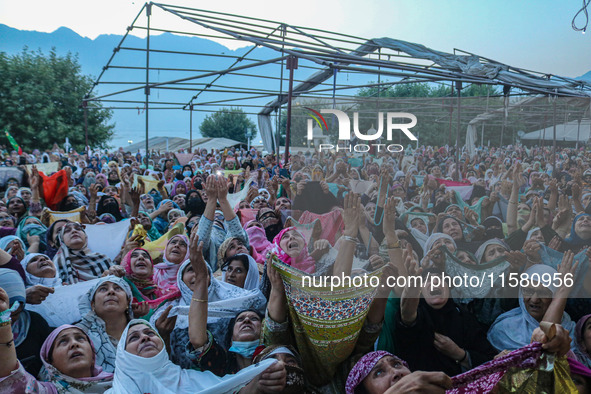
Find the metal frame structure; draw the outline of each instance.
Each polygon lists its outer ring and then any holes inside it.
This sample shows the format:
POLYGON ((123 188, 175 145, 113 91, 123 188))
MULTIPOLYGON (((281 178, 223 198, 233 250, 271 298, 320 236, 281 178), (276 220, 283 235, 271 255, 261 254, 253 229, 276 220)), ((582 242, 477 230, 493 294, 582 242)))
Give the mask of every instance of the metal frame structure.
MULTIPOLYGON (((266 145, 279 153, 279 129, 283 108, 290 114, 293 100, 323 100, 337 104, 358 102, 357 94, 360 88, 377 87, 379 101, 379 92, 394 85, 418 82, 451 84, 456 93, 447 98, 430 99, 412 98, 397 99, 399 103, 407 103, 410 112, 414 106, 423 108, 434 107, 431 121, 450 123, 450 140, 459 144, 461 126, 483 113, 505 112, 505 116, 489 116, 486 121, 506 129, 508 103, 517 99, 534 95, 552 97, 583 98, 587 104, 582 106, 558 107, 553 116, 554 125, 566 113, 577 112, 574 117, 588 117, 591 83, 512 67, 485 57, 458 50, 451 54, 435 51, 419 45, 385 38, 370 39, 318 29, 291 25, 275 21, 160 3, 150 3, 144 5, 115 49, 83 102, 84 111, 92 110, 92 103, 100 102, 104 108, 137 110, 141 104, 145 113, 146 158, 149 154, 149 112, 155 110, 189 110, 189 129, 192 142, 193 112, 214 112, 220 108, 236 106, 246 109, 246 113, 259 116, 259 126, 267 137, 266 145), (168 33, 218 40, 234 47, 247 46, 240 54, 229 54, 219 51, 198 51, 155 48, 150 38, 156 33, 168 33), (459 93, 470 84, 503 86, 504 105, 489 103, 490 97, 481 98, 478 105, 470 106, 471 101, 459 93), (153 64, 153 53, 165 54, 171 59, 178 55, 193 56, 200 60, 199 65, 192 67, 176 64, 172 59, 170 64, 153 64), (152 93, 172 91, 187 92, 186 102, 179 102, 155 99, 152 93), (135 76, 123 81, 109 80, 108 71, 116 68, 126 70, 135 76), (146 47, 131 46, 131 31, 145 31, 146 47), (170 30, 166 26, 171 17, 183 22, 183 30, 170 30), (130 61, 124 54, 145 53, 144 62, 130 61), (455 139, 451 137, 451 124, 454 113, 457 124, 455 139), (207 67, 209 58, 222 63, 223 67, 207 67), (275 115, 275 131, 271 132, 270 114, 275 115), (166 73, 165 82, 154 77, 166 73)), ((548 106, 539 102, 525 107, 531 109, 523 120, 532 127, 542 126, 541 116, 548 113, 548 106)), ((289 143, 291 115, 286 130, 289 143)), ((287 142, 285 152, 287 158, 289 147, 287 142)))

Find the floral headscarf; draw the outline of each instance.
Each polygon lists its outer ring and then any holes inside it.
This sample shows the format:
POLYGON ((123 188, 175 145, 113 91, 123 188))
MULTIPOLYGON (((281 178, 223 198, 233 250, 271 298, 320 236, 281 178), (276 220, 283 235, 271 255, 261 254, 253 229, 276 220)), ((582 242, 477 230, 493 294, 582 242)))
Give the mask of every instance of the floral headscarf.
POLYGON ((294 227, 289 227, 282 230, 273 240, 273 246, 271 250, 279 259, 279 260, 288 265, 307 273, 314 273, 316 269, 316 265, 314 259, 308 254, 307 243, 303 234, 294 227), (293 261, 291 257, 280 247, 280 242, 284 234, 289 231, 294 231, 301 235, 305 242, 304 246, 298 257, 293 261))
POLYGON ((383 357, 390 356, 402 362, 407 369, 409 365, 404 361, 386 351, 380 350, 378 351, 370 352, 362 357, 355 365, 350 372, 346 381, 345 390, 346 394, 354 394, 355 390, 369 374, 374 367, 383 357))

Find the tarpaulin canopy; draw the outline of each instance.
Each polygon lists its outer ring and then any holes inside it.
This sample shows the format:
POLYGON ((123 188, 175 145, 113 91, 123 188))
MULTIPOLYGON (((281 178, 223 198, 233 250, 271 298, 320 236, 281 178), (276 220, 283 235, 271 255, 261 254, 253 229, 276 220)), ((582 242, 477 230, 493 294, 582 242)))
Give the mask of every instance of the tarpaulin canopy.
MULTIPOLYGON (((556 140, 566 142, 587 142, 591 136, 591 119, 584 119, 580 121, 575 120, 565 123, 556 125, 556 140)), ((545 128, 528 133, 522 136, 520 140, 547 141, 553 141, 554 126, 550 126, 545 128)))

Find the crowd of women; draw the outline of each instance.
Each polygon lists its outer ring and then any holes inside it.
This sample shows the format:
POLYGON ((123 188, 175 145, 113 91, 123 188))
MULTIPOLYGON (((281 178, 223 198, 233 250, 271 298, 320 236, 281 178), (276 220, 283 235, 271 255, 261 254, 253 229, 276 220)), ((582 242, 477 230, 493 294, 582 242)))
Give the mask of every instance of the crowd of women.
POLYGON ((399 154, 293 153, 286 163, 254 149, 203 150, 190 153, 152 152, 149 158, 123 151, 67 153, 55 146, 52 151, 4 154, 4 193, 0 207, 0 392, 29 393, 324 393, 489 392, 510 386, 516 391, 553 381, 564 392, 591 393, 591 275, 588 271, 591 241, 591 154, 585 150, 512 147, 479 149, 473 157, 463 154, 457 162, 452 148, 412 147, 399 154), (373 286, 304 286, 306 278, 365 277, 373 286), (445 275, 490 278, 488 284, 452 286, 441 280, 445 275), (387 280, 399 277, 424 279, 418 282, 387 280), (549 373, 551 380, 526 378, 549 373))

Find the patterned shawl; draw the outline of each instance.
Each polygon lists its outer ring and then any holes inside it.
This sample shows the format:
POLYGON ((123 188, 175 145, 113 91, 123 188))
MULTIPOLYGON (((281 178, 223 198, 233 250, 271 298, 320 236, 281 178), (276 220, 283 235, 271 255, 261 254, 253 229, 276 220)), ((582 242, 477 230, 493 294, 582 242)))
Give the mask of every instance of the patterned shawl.
POLYGON ((65 227, 63 227, 58 237, 60 245, 61 245, 53 260, 59 273, 62 282, 68 284, 76 283, 82 281, 86 281, 98 278, 113 265, 112 261, 104 254, 92 252, 88 247, 88 236, 83 248, 78 250, 70 249, 63 241, 63 236, 65 227))
MULTIPOLYGON (((371 304, 378 288, 368 287, 340 287, 332 290, 329 283, 329 287, 302 286, 302 277, 307 275, 296 269, 280 261, 277 256, 273 256, 272 264, 282 277, 288 302, 289 314, 297 347, 302 357, 303 367, 312 384, 320 386, 329 383, 334 376, 340 363, 347 359, 353 351, 371 304)), ((383 270, 378 270, 367 275, 369 283, 372 276, 380 276, 383 270)))
POLYGON ((445 392, 449 394, 457 394, 480 393, 484 394, 517 392, 522 393, 554 392, 559 393, 576 393, 577 391, 570 377, 567 360, 565 357, 558 359, 551 355, 545 355, 542 351, 542 343, 534 342, 501 357, 481 365, 462 374, 452 377, 453 388, 445 392))

